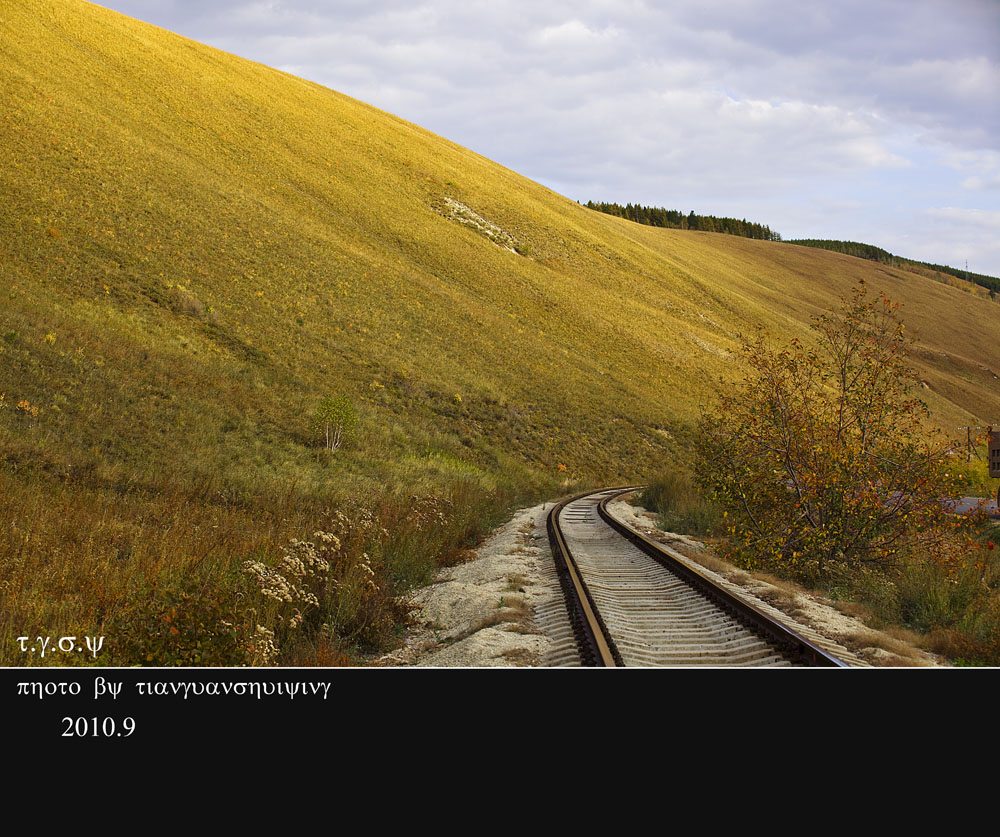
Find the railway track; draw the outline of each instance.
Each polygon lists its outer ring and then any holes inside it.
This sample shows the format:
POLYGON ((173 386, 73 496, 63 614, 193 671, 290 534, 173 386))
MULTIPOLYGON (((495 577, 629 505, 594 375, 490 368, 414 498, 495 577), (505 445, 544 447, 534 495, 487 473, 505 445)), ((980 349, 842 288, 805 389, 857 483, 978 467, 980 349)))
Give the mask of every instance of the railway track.
POLYGON ((632 489, 617 488, 582 495, 557 504, 548 516, 547 528, 570 619, 584 666, 848 666, 799 632, 716 583, 708 575, 677 559, 670 551, 613 518, 605 509, 608 501, 632 489))

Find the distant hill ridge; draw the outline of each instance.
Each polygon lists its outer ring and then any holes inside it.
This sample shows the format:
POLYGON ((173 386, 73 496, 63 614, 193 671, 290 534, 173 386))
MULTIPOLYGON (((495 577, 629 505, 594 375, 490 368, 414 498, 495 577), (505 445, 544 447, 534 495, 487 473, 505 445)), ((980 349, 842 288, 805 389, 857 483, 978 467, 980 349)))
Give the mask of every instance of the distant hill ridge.
POLYGON ((908 269, 916 267, 922 268, 969 281, 988 289, 991 297, 995 299, 996 293, 1000 288, 1000 278, 942 265, 913 260, 895 255, 883 249, 867 244, 849 241, 808 239, 791 239, 788 243, 823 249, 858 257, 888 265, 908 269))
POLYGON ((698 215, 692 210, 687 216, 676 210, 630 203, 623 205, 616 203, 587 201, 585 207, 645 225, 670 229, 716 232, 760 240, 778 241, 827 250, 909 270, 918 269, 946 275, 971 282, 987 289, 994 300, 1000 287, 1000 278, 942 265, 918 261, 895 255, 874 245, 850 241, 810 239, 786 239, 766 225, 741 219, 708 215, 698 215))

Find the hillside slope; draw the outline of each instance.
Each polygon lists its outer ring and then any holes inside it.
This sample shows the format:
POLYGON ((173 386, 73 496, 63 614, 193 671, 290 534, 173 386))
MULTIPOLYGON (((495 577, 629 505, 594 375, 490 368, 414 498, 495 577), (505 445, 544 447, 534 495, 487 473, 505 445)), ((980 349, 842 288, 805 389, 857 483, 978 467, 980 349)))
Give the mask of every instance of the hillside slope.
MULTIPOLYGON (((397 498, 472 494, 493 511, 516 495, 548 495, 568 484, 641 479, 668 458, 685 454, 688 423, 712 397, 717 378, 736 375, 730 356, 741 334, 759 327, 807 338, 809 316, 828 310, 859 276, 904 304, 903 315, 923 340, 917 359, 931 408, 945 427, 1000 417, 1000 307, 904 272, 824 251, 715 234, 649 228, 590 211, 466 149, 348 97, 77 0, 0 0, 0 65, 2 89, 0 200, 0 478, 10 500, 0 521, 12 534, 0 560, 11 617, 4 631, 71 623, 76 634, 123 620, 140 589, 164 591, 197 566, 207 579, 236 576, 242 558, 273 555, 284 539, 310 532, 333 505, 350 495, 397 498), (360 437, 331 460, 318 456, 309 418, 324 394, 347 394, 360 410, 360 437), (82 570, 101 580, 96 591, 80 591, 82 570), (227 533, 207 542, 203 533, 213 527, 227 533)), ((473 527, 455 524, 451 546, 468 539, 473 527)), ((395 572, 397 586, 426 576, 395 572)))

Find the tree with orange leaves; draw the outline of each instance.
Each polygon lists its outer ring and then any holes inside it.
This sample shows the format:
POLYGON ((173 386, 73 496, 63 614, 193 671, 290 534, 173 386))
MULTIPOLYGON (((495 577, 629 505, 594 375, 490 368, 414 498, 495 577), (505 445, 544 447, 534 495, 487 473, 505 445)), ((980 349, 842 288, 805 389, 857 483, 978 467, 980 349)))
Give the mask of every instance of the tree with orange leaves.
POLYGON ((934 440, 926 424, 927 406, 911 394, 918 379, 906 359, 914 343, 899 316, 898 304, 881 295, 871 296, 863 280, 844 299, 840 313, 815 317, 812 326, 817 336, 815 347, 794 339, 786 348, 773 348, 764 335, 744 343, 742 352, 748 371, 742 383, 727 388, 716 409, 704 412, 698 428, 698 477, 724 509, 733 557, 741 566, 779 570, 813 581, 856 569, 886 570, 913 546, 944 547, 955 522, 945 512, 941 500, 953 491, 945 460, 952 444, 934 440))

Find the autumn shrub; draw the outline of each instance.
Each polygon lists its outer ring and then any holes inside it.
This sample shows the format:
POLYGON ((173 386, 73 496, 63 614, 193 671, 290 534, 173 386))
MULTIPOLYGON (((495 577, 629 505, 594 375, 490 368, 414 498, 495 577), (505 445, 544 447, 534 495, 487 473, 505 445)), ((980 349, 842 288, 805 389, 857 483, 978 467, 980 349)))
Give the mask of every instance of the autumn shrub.
POLYGON ((931 637, 939 651, 971 661, 1000 661, 1000 567, 992 527, 977 515, 952 515, 947 501, 984 482, 981 472, 955 455, 958 445, 931 430, 927 408, 913 394, 917 378, 907 359, 914 345, 898 313, 898 305, 882 295, 871 296, 863 281, 854 288, 839 312, 814 318, 815 344, 795 340, 775 349, 763 336, 743 342, 742 352, 747 372, 742 382, 728 388, 716 408, 704 412, 697 436, 699 481, 724 506, 727 556, 744 568, 769 570, 819 587, 832 597, 860 602, 879 625, 900 625, 931 637))
POLYGON ((954 494, 955 486, 947 467, 950 441, 934 440, 927 427, 927 407, 911 394, 917 379, 906 359, 913 345, 898 314, 898 304, 881 295, 871 296, 862 280, 844 300, 841 312, 814 318, 815 347, 794 338, 787 347, 773 348, 764 335, 743 342, 742 355, 747 371, 742 383, 726 387, 717 407, 702 414, 698 436, 698 472, 701 483, 724 508, 732 558, 741 566, 781 572, 814 583, 861 571, 893 572, 907 552, 917 549, 946 563, 953 560, 954 519, 946 513, 941 500, 954 494))
POLYGON ((217 580, 209 587, 193 582, 180 582, 161 589, 138 588, 128 602, 121 606, 112 625, 113 657, 108 662, 119 665, 124 663, 161 666, 237 666, 266 661, 256 658, 253 651, 247 652, 245 638, 239 636, 233 624, 236 618, 239 586, 217 580))
POLYGON ((294 540, 283 548, 280 560, 274 566, 260 561, 246 561, 244 567, 251 591, 242 618, 236 627, 250 663, 267 664, 275 661, 281 652, 304 643, 314 645, 335 643, 368 651, 378 648, 408 612, 408 606, 393 594, 383 563, 358 548, 386 539, 388 534, 367 511, 353 521, 341 512, 335 516, 335 531, 316 531, 311 540, 294 540), (358 529, 369 537, 357 537, 358 529))

